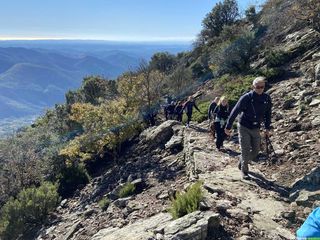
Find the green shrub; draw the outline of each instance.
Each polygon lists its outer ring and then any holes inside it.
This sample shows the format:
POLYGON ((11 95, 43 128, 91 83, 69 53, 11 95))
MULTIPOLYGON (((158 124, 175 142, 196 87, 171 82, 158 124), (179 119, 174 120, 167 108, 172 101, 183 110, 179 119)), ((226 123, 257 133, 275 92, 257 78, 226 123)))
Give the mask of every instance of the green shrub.
POLYGON ((61 175, 59 179, 59 183, 60 183, 58 191, 61 196, 63 197, 67 197, 71 196, 76 189, 81 185, 84 185, 88 183, 90 178, 85 167, 81 164, 79 164, 79 165, 67 167, 62 170, 61 175))
POLYGON ((215 87, 216 88, 220 88, 222 93, 222 95, 226 96, 229 102, 230 107, 231 106, 235 105, 238 100, 239 100, 240 96, 246 92, 251 89, 251 86, 255 76, 251 75, 235 77, 232 78, 228 75, 223 75, 214 83, 215 87))
POLYGON ((272 67, 271 68, 280 66, 286 63, 290 60, 290 58, 289 54, 284 51, 280 50, 276 51, 271 51, 267 53, 266 58, 266 62, 268 67, 272 67))
POLYGON ((199 209, 199 204, 200 202, 203 198, 203 194, 201 190, 201 188, 202 182, 199 181, 188 188, 186 193, 179 193, 179 191, 176 195, 176 199, 173 200, 171 208, 169 210, 173 217, 175 219, 179 218, 185 215, 195 211, 199 209))
POLYGON ((0 215, 0 235, 1 239, 15 239, 22 235, 22 236, 27 233, 27 231, 42 223, 46 219, 47 215, 50 211, 54 210, 60 200, 59 196, 57 192, 57 186, 48 182, 44 182, 41 186, 37 188, 33 187, 22 190, 18 195, 16 199, 12 198, 2 207, 0 215))
POLYGON ((200 123, 207 119, 208 118, 207 114, 210 103, 210 101, 204 101, 197 104, 197 105, 201 112, 201 113, 196 110, 193 111, 192 120, 197 122, 200 123))
POLYGON ((261 74, 261 75, 265 76, 267 80, 273 81, 278 79, 282 77, 285 73, 285 70, 281 68, 269 68, 267 69, 266 69, 260 72, 261 74))
POLYGON ((210 62, 211 64, 216 65, 217 69, 217 74, 219 75, 227 73, 234 73, 239 74, 237 73, 247 72, 250 68, 250 59, 255 52, 256 41, 255 34, 247 31, 233 41, 226 41, 217 46, 216 50, 212 52, 210 62))
POLYGON ((110 200, 106 197, 105 197, 101 199, 98 203, 99 206, 104 210, 106 210, 110 204, 110 200))
POLYGON ((135 185, 134 185, 131 183, 127 183, 120 189, 119 193, 119 197, 122 198, 127 197, 131 195, 135 192, 135 185))

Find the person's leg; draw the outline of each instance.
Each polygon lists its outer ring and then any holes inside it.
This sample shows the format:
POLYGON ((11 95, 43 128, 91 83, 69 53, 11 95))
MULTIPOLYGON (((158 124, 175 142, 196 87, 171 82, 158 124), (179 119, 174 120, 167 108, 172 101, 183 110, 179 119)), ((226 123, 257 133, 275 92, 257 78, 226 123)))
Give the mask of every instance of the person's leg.
POLYGON ((191 114, 187 114, 187 124, 188 128, 192 117, 192 115, 191 114))
POLYGON ((238 126, 239 128, 239 138, 241 150, 241 170, 243 174, 247 174, 249 170, 248 165, 249 162, 252 155, 251 152, 251 142, 250 129, 247 128, 239 124, 238 126))
POLYGON ((260 150, 261 141, 260 130, 258 129, 249 130, 251 131, 251 144, 252 148, 251 153, 251 157, 250 161, 254 160, 258 155, 260 150))
POLYGON ((221 127, 219 122, 215 122, 214 124, 217 135, 216 138, 216 145, 217 149, 221 150, 220 149, 220 148, 222 144, 223 138, 223 134, 222 130, 223 130, 221 127))

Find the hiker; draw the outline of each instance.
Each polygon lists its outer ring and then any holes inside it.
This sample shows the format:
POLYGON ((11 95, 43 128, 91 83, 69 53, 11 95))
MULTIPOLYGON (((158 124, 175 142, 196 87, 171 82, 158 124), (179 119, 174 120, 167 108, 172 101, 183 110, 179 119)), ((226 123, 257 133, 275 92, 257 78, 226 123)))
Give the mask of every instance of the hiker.
POLYGON ((307 239, 319 239, 320 237, 320 208, 318 207, 312 211, 307 218, 303 224, 297 231, 297 238, 298 240, 307 239))
POLYGON ((229 108, 228 101, 225 96, 222 96, 219 101, 215 109, 214 108, 214 113, 216 116, 214 120, 214 127, 217 134, 216 142, 216 146, 219 151, 222 150, 223 146, 223 143, 226 137, 226 134, 224 130, 229 116, 229 108))
POLYGON ((272 105, 270 96, 264 92, 265 84, 265 77, 258 77, 254 79, 252 86, 253 90, 241 96, 237 103, 233 109, 228 119, 225 131, 226 135, 231 135, 231 129, 234 121, 238 114, 241 113, 240 118, 238 125, 239 133, 239 138, 241 149, 241 157, 238 166, 242 173, 242 177, 247 180, 250 179, 248 172, 248 163, 252 160, 256 158, 259 152, 260 148, 260 130, 261 122, 264 122, 265 129, 265 135, 270 136, 271 115, 271 111, 272 105))
POLYGON ((187 119, 187 123, 186 125, 188 129, 192 116, 193 107, 196 108, 201 114, 201 112, 197 106, 196 105, 193 97, 191 96, 189 96, 187 101, 185 102, 183 106, 183 110, 186 109, 187 119))
POLYGON ((219 97, 215 97, 214 99, 209 106, 208 111, 209 128, 210 133, 211 133, 213 138, 215 138, 215 131, 214 122, 215 116, 214 111, 217 106, 219 99, 219 97))
POLYGON ((146 107, 142 108, 142 115, 143 119, 146 124, 146 125, 151 126, 155 126, 156 122, 155 117, 156 119, 157 111, 157 110, 155 106, 151 106, 153 107, 146 107))
POLYGON ((175 105, 174 101, 171 101, 171 102, 167 107, 168 120, 169 119, 171 120, 174 119, 174 113, 175 105))
POLYGON ((175 107, 174 111, 176 116, 176 120, 180 122, 182 122, 182 118, 183 112, 182 113, 183 108, 182 101, 179 101, 175 107))
POLYGON ((168 120, 168 112, 167 107, 168 109, 168 104, 164 104, 166 105, 163 105, 164 114, 165 118, 165 120, 168 120))

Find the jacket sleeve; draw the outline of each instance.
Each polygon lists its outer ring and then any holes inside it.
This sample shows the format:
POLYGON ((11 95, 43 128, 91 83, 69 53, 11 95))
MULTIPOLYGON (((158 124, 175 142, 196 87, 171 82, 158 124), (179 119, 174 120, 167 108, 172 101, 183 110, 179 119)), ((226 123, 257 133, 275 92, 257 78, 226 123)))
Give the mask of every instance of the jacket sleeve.
POLYGON ((271 97, 268 95, 267 94, 268 100, 268 107, 266 112, 265 113, 264 120, 265 128, 268 130, 272 129, 271 128, 271 118, 272 108, 272 104, 271 97))
POLYGON ((212 108, 211 110, 212 106, 213 103, 211 103, 208 109, 208 117, 209 121, 211 118, 211 114, 212 108))
POLYGON ((243 111, 245 108, 246 103, 247 99, 247 95, 243 95, 238 101, 237 103, 232 110, 227 121, 226 128, 230 130, 235 119, 241 111, 243 111))

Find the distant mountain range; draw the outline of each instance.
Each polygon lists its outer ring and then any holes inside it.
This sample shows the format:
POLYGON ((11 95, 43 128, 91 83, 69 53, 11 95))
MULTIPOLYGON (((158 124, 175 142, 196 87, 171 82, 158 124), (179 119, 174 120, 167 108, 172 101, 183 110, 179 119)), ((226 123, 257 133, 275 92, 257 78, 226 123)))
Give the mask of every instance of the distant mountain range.
POLYGON ((188 44, 134 43, 128 43, 97 41, 68 41, 47 40, 43 41, 0 41, 0 119, 9 118, 21 117, 40 114, 45 109, 54 105, 54 104, 64 102, 64 94, 70 89, 74 89, 79 87, 84 76, 91 75, 100 75, 110 79, 114 79, 126 70, 131 70, 136 68, 142 59, 149 60, 154 53, 161 51, 167 51, 174 54, 178 52, 189 50, 192 46, 188 44))

